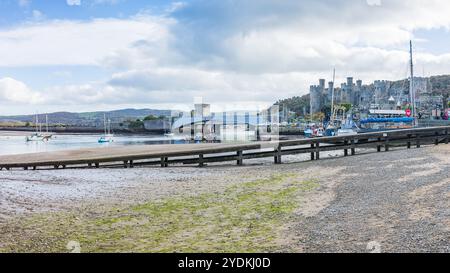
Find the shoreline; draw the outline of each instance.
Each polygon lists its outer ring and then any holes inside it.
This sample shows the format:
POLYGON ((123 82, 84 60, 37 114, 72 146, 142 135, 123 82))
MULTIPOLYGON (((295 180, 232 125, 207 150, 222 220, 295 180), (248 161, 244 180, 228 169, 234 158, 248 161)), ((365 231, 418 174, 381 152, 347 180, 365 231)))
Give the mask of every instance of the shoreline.
MULTIPOLYGON (((450 252, 450 244, 444 238, 450 234, 450 222, 445 217, 448 205, 450 161, 448 157, 449 145, 407 150, 400 149, 385 153, 362 154, 352 157, 299 163, 297 156, 287 157, 284 164, 274 166, 270 160, 251 160, 241 167, 222 165, 208 166, 204 168, 180 167, 163 169, 151 167, 130 169, 66 170, 54 172, 36 171, 30 179, 29 172, 17 171, 0 173, 0 193, 7 198, 0 204, 3 214, 0 218, 0 251, 64 252, 67 238, 80 240, 85 252, 197 251, 202 252, 239 250, 253 252, 368 252, 367 243, 375 241, 380 243, 383 252, 450 252), (239 209, 240 223, 254 223, 250 237, 243 237, 239 230, 245 227, 222 226, 216 220, 213 208, 231 210, 229 217, 235 217, 234 208, 239 209), (163 213, 155 221, 162 225, 189 231, 185 237, 178 237, 178 233, 162 235, 160 244, 155 245, 149 232, 156 232, 155 227, 141 216, 146 214, 163 213), (265 201, 285 206, 276 215, 265 214, 265 201), (221 238, 222 232, 231 232, 238 249, 212 238, 221 238), (246 200, 262 206, 260 216, 247 212, 246 200), (192 216, 179 215, 180 222, 170 224, 170 215, 177 215, 183 211, 185 204, 192 216), (50 242, 47 246, 24 244, 23 238, 50 242), (115 241, 114 236, 125 227, 131 228, 131 233, 122 234, 122 239, 115 241), (189 218, 198 217, 202 227, 189 227, 189 218), (267 190, 268 184, 273 194, 260 199, 252 199, 267 190), (65 236, 56 236, 51 226, 60 226, 65 236), (246 248, 241 243, 253 239, 259 244, 246 248), (258 227, 261 219, 271 225, 258 227), (210 204, 204 209, 193 204, 210 204), (253 193, 249 196, 239 195, 249 191, 253 193), (278 203, 296 199, 294 203, 278 203), (99 228, 105 236, 98 237, 99 228), (69 224, 73 224, 79 231, 72 229, 69 224), (290 191, 282 194, 282 188, 290 191), (193 237, 196 243, 186 239, 193 237), (207 230, 217 230, 212 234, 207 230)), ((232 219, 225 215, 224 223, 232 219)))

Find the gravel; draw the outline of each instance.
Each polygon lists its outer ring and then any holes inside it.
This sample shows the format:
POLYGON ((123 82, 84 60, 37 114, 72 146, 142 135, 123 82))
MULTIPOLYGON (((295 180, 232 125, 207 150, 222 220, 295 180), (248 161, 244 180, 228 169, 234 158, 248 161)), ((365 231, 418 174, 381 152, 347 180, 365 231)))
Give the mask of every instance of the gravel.
POLYGON ((229 164, 211 165, 204 168, 190 167, 173 167, 164 169, 153 167, 126 169, 63 170, 55 171, 0 171, 0 225, 7 225, 9 219, 46 211, 87 209, 122 204, 133 204, 178 195, 194 195, 205 192, 220 192, 231 184, 269 177, 277 173, 295 173, 306 179, 316 179, 320 186, 304 197, 286 232, 285 251, 322 252, 450 252, 450 156, 450 145, 416 149, 398 149, 385 153, 364 153, 356 156, 333 158, 343 153, 324 154, 321 161, 307 161, 308 155, 282 157, 285 164, 273 166, 271 158, 246 161, 244 167, 236 167, 229 164))
POLYGON ((295 226, 294 231, 300 239, 296 242, 305 252, 369 252, 373 251, 390 252, 450 252, 450 159, 448 155, 450 146, 439 146, 431 148, 403 150, 387 153, 378 153, 353 157, 343 160, 330 161, 327 165, 345 167, 344 171, 338 176, 346 178, 334 190, 335 198, 326 208, 316 215, 302 219, 295 226), (375 250, 370 246, 377 246, 375 250))

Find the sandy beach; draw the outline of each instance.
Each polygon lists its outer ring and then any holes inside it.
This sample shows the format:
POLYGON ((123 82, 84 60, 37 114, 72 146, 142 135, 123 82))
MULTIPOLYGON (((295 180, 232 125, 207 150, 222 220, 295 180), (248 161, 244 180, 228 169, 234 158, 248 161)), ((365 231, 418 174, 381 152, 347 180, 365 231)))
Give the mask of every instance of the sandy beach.
POLYGON ((224 164, 204 167, 173 167, 165 169, 150 167, 130 169, 110 169, 0 172, 0 251, 22 252, 26 251, 65 252, 67 242, 71 240, 80 241, 85 252, 176 252, 180 251, 307 252, 368 252, 378 249, 383 252, 450 252, 449 167, 449 145, 408 150, 398 149, 391 152, 359 154, 353 157, 328 159, 311 162, 300 162, 297 156, 286 157, 284 165, 273 165, 271 159, 249 161, 241 167, 224 164), (202 225, 192 224, 193 219, 202 225))

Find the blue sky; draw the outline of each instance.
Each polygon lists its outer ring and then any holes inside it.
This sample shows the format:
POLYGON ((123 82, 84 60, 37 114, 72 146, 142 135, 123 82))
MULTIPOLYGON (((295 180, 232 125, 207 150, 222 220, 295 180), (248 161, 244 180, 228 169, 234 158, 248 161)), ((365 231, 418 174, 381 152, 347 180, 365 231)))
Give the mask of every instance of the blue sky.
POLYGON ((84 111, 132 107, 139 108, 143 107, 187 109, 196 96, 223 108, 263 107, 279 99, 307 93, 310 85, 322 78, 330 80, 333 67, 337 68, 337 81, 343 81, 349 75, 369 83, 376 79, 399 79, 407 76, 408 46, 410 38, 414 41, 415 61, 419 75, 450 74, 450 3, 446 0, 284 0, 230 0, 224 1, 206 0, 174 1, 110 0, 0 0, 0 115, 54 111, 84 111))
POLYGON ((11 26, 22 23, 33 17, 33 11, 38 11, 44 14, 47 18, 65 20, 85 20, 102 17, 128 17, 136 14, 141 11, 149 9, 157 11, 166 8, 170 1, 156 0, 151 1, 139 0, 81 0, 78 6, 74 0, 75 4, 69 5, 66 0, 22 0, 2 0, 0 3, 0 23, 2 27, 11 26))

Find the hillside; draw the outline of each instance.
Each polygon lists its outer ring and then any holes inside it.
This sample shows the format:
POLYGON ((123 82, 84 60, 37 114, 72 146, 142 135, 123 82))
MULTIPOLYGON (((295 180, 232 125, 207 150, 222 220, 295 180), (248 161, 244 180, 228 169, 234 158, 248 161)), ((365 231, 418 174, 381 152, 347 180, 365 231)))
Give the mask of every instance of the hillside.
POLYGON ((284 108, 282 107, 287 107, 288 110, 294 112, 298 115, 302 115, 306 114, 303 112, 309 113, 310 105, 310 98, 309 94, 308 94, 301 96, 297 96, 290 98, 279 100, 274 104, 279 105, 280 109, 280 110, 284 108))
MULTIPOLYGON (((95 127, 103 124, 104 114, 114 123, 119 123, 128 120, 142 119, 149 115, 160 116, 169 116, 172 112, 169 110, 141 109, 120 109, 122 110, 90 112, 79 113, 63 112, 48 113, 49 124, 59 124, 75 126, 93 126, 95 127)), ((31 123, 35 121, 35 115, 19 115, 17 116, 0 116, 0 122, 29 122, 31 123)), ((39 117, 41 121, 45 121, 45 114, 40 114, 39 117)))

